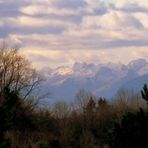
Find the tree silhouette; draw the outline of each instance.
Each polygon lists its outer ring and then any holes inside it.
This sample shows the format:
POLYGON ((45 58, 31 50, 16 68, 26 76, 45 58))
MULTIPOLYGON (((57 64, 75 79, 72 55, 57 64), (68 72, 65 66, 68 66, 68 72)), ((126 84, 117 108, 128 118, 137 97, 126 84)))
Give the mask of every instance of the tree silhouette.
POLYGON ((93 98, 94 97, 91 97, 88 102, 86 106, 84 112, 85 110, 85 112, 90 114, 95 112, 96 108, 96 104, 93 98))
POLYGON ((33 90, 39 83, 42 79, 41 78, 35 69, 32 68, 30 63, 25 57, 20 54, 17 48, 9 48, 4 44, 5 45, 0 45, 0 93, 4 93, 3 92, 6 87, 10 89, 11 90, 16 91, 21 94, 24 98, 28 97, 33 90))
POLYGON ((20 104, 18 95, 17 93, 12 91, 12 93, 9 88, 5 88, 3 94, 3 96, 0 96, 0 98, 3 97, 4 97, 3 102, 1 102, 0 107, 0 147, 9 147, 10 143, 9 143, 8 139, 5 138, 5 135, 6 131, 7 131, 13 127, 15 120, 14 121, 16 111, 19 104, 20 104))
POLYGON ((98 107, 103 107, 107 106, 107 102, 105 98, 100 97, 98 101, 98 107))
POLYGON ((6 133, 11 130, 11 131, 15 131, 19 130, 21 132, 27 131, 34 130, 34 128, 33 117, 31 116, 32 112, 31 108, 35 108, 34 107, 33 101, 30 99, 28 100, 26 99, 34 89, 38 85, 41 80, 41 78, 34 68, 32 68, 29 61, 25 59, 25 57, 20 54, 19 53, 17 48, 9 48, 5 45, 1 45, 0 48, 0 147, 9 147, 8 145, 10 144, 7 138, 6 137, 6 133))
POLYGON ((140 147, 144 148, 148 147, 147 138, 145 135, 148 133, 148 127, 147 129, 148 121, 148 113, 143 111, 141 108, 140 111, 134 112, 129 112, 124 115, 121 121, 121 123, 117 122, 117 124, 116 122, 114 128, 110 135, 109 140, 109 144, 110 148, 128 148, 126 147, 140 148, 140 147))
POLYGON ((148 104, 148 89, 147 84, 144 84, 143 90, 141 90, 141 94, 143 99, 147 102, 147 106, 148 104))

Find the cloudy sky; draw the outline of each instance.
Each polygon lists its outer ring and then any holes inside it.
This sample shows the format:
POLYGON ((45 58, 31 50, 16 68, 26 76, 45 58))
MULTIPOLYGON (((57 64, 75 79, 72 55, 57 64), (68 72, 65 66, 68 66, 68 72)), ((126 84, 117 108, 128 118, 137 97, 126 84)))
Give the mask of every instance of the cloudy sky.
POLYGON ((94 63, 103 62, 120 62, 127 63, 131 60, 139 58, 143 58, 148 59, 148 4, 147 0, 0 0, 0 41, 6 40, 9 44, 18 45, 23 53, 31 60, 36 67, 40 68, 48 66, 53 67, 61 65, 70 65, 76 62, 90 62, 94 63))

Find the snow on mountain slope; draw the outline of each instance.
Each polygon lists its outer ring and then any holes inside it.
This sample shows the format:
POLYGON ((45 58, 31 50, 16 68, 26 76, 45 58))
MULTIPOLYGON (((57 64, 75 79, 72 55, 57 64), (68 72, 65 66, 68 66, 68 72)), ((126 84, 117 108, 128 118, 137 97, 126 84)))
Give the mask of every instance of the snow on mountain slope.
POLYGON ((124 86, 132 88, 134 83, 135 86, 135 80, 138 79, 138 85, 140 81, 142 85, 145 82, 143 81, 148 82, 148 77, 143 78, 144 75, 148 74, 148 61, 147 61, 143 59, 139 59, 137 60, 132 61, 127 65, 125 65, 120 63, 114 64, 116 63, 98 64, 99 65, 84 63, 75 63, 72 67, 62 66, 59 67, 54 69, 50 69, 48 73, 47 75, 46 73, 47 79, 47 80, 42 87, 43 87, 44 91, 49 91, 52 93, 52 97, 57 100, 70 100, 74 98, 77 92, 81 89, 82 89, 93 92, 95 95, 99 96, 112 97, 116 93, 118 89, 123 87, 124 86))
POLYGON ((63 66, 61 66, 57 68, 52 71, 51 70, 49 74, 48 72, 49 76, 52 76, 50 77, 54 76, 53 77, 58 76, 60 76, 69 75, 73 73, 73 69, 69 68, 71 67, 63 66))

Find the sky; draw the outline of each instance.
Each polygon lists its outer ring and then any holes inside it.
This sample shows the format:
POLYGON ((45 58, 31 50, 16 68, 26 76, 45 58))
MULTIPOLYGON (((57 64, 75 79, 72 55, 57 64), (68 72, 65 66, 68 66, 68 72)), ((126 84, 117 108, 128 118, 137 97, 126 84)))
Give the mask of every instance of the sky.
POLYGON ((0 0, 0 42, 6 41, 9 45, 16 45, 20 48, 20 52, 26 55, 29 60, 31 60, 36 68, 51 67, 56 67, 62 65, 71 65, 76 62, 99 63, 114 62, 119 63, 117 62, 127 63, 132 60, 140 58, 148 59, 148 4, 147 0, 0 0))

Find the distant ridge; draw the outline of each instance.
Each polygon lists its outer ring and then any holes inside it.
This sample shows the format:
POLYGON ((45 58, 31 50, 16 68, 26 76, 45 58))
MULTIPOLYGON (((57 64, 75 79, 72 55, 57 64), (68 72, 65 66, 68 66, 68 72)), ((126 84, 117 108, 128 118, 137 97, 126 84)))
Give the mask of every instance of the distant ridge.
POLYGON ((61 66, 57 68, 53 69, 49 68, 48 69, 44 69, 43 73, 45 74, 46 78, 46 80, 42 86, 42 93, 49 92, 51 92, 52 95, 51 95, 53 99, 58 100, 66 100, 66 101, 74 99, 75 95, 79 92, 80 88, 91 92, 98 96, 103 96, 109 98, 110 98, 115 95, 118 90, 119 89, 123 88, 130 89, 134 89, 135 91, 139 91, 142 87, 144 83, 148 83, 148 61, 144 59, 136 59, 138 60, 131 61, 129 64, 125 65, 121 63, 114 63, 100 64, 96 65, 92 63, 76 63, 71 67, 65 66, 61 66))

